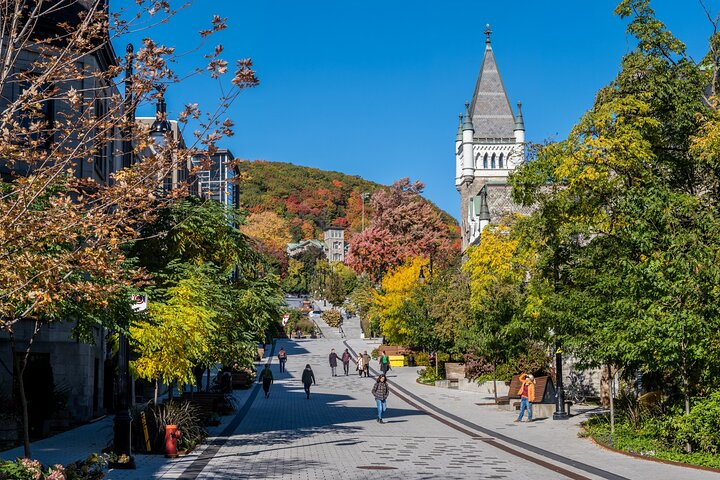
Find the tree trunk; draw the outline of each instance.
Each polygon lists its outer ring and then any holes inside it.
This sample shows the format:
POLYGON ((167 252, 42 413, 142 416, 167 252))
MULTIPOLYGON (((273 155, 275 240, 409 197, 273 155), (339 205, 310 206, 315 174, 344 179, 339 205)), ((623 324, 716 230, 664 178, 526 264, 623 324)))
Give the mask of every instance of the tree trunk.
POLYGON ((602 408, 609 408, 610 404, 610 367, 606 365, 603 367, 602 371, 600 387, 600 400, 602 408))
POLYGON ((612 366, 609 362, 607 366, 608 371, 609 387, 609 401, 610 413, 611 435, 611 439, 614 434, 615 426, 615 421, 614 398, 614 379, 615 373, 612 369, 612 366))
POLYGON ((497 405, 498 396, 497 393, 497 387, 496 368, 496 362, 494 362, 493 365, 493 382, 494 396, 495 404, 497 405))
MULTIPOLYGON (((681 354, 681 377, 682 391, 684 399, 685 413, 686 416, 690 414, 690 398, 689 391, 690 387, 689 376, 687 367, 686 348, 685 344, 683 341, 680 346, 681 354)), ((688 442, 686 442, 685 449, 687 453, 692 453, 692 445, 688 442)))
MULTIPOLYGON (((24 456, 27 458, 31 458, 31 453, 29 435, 29 418, 27 404, 27 400, 25 392, 23 375, 27 364, 27 355, 23 355, 20 360, 16 364, 16 368, 19 394, 22 411, 23 429, 23 434, 24 456)), ((14 347, 12 350, 14 355, 15 350, 14 347)))
MULTIPOLYGON (((35 320, 34 329, 23 354, 19 361, 15 363, 15 359, 13 358, 16 368, 23 422, 23 434, 24 456, 31 459, 31 453, 29 435, 29 419, 26 394, 24 386, 24 381, 23 377, 24 373, 34 340, 40 331, 41 323, 39 320, 35 320)), ((16 350, 14 331, 9 331, 11 350, 13 357, 14 357, 16 350)))
POLYGON ((154 404, 157 405, 158 395, 159 385, 159 381, 156 377, 154 384, 154 404))

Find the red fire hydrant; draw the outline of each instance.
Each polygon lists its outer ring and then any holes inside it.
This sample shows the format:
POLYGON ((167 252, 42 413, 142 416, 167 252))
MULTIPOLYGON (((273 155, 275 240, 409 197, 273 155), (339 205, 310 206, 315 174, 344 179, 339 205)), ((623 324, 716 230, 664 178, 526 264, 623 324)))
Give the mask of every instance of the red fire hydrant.
POLYGON ((176 425, 166 425, 165 432, 165 456, 169 458, 174 458, 178 456, 177 443, 181 436, 181 432, 176 425))

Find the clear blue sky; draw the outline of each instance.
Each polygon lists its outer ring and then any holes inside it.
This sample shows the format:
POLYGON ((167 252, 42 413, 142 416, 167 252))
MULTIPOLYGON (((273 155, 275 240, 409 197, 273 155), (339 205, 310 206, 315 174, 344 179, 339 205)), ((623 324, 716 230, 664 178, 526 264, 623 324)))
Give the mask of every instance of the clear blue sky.
MULTIPOLYGON (((197 31, 207 26, 214 13, 228 18, 229 29, 211 38, 210 44, 223 43, 227 59, 252 57, 262 84, 244 93, 228 114, 236 123, 236 136, 223 140, 220 146, 231 149, 237 158, 281 161, 356 175, 384 184, 405 176, 425 182, 427 197, 457 218, 459 214, 459 196, 454 187, 454 142, 458 115, 472 95, 484 48, 485 23, 491 24, 494 51, 511 103, 522 102, 528 141, 562 139, 583 112, 591 106, 596 91, 614 78, 623 55, 632 43, 625 33, 625 23, 613 15, 615 0, 495 1, 424 0, 308 1, 222 1, 198 0, 172 21, 172 28, 158 28, 148 34, 158 41, 185 50, 198 42, 197 31)), ((689 53, 698 60, 704 54, 711 28, 697 0, 653 0, 652 5, 671 31, 688 45, 689 53)), ((213 104, 220 92, 216 82, 207 77, 199 77, 167 91, 168 109, 171 118, 187 103, 213 104)), ((192 54, 176 66, 181 72, 190 69, 192 54)), ((716 13, 719 0, 706 0, 716 13)), ((124 45, 115 45, 118 52, 124 52, 124 45)))

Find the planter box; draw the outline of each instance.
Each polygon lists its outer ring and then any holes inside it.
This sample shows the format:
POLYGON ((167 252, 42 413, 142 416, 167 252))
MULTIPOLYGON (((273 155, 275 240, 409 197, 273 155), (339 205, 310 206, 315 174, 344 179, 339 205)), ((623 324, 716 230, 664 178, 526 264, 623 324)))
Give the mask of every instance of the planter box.
MULTIPOLYGON (((507 396, 509 392, 509 386, 503 381, 499 380, 496 382, 497 388, 497 396, 507 396)), ((483 393, 487 393, 490 395, 494 395, 494 386, 493 381, 486 381, 479 385, 479 387, 483 393)))
POLYGON ((9 418, 0 419, 0 448, 11 447, 15 446, 19 442, 18 423, 17 419, 9 418))

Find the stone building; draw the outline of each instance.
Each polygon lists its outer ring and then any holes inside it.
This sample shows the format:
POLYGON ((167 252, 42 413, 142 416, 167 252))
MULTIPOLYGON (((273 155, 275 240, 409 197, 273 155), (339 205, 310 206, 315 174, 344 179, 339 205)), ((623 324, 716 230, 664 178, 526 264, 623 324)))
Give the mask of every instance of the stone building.
POLYGON ((327 259, 332 262, 339 262, 343 263, 345 259, 345 255, 346 245, 344 239, 344 229, 337 227, 331 227, 324 230, 324 242, 327 259))
POLYGON ((491 42, 491 30, 487 25, 485 49, 471 102, 465 104, 465 113, 460 115, 456 141, 456 174, 455 185, 461 196, 461 230, 463 250, 478 241, 482 230, 486 225, 508 214, 520 211, 520 207, 512 202, 510 187, 507 183, 508 174, 525 161, 525 129, 520 103, 516 104, 518 113, 514 113, 502 80, 491 42))
MULTIPOLYGON (((105 340, 105 330, 98 326, 92 327, 89 333, 92 343, 78 341, 72 333, 76 322, 70 320, 43 328, 34 339, 25 377, 48 391, 33 391, 34 398, 28 397, 29 408, 33 404, 63 401, 65 405, 52 419, 40 418, 31 423, 32 435, 42 435, 54 422, 85 421, 105 413, 112 394, 112 381, 104 367, 109 354, 105 340)), ((116 103, 122 100, 114 83, 97 74, 117 66, 117 56, 110 41, 106 41, 90 54, 77 59, 77 67, 87 75, 54 87, 58 92, 42 104, 42 115, 49 126, 58 118, 74 118, 79 115, 91 115, 100 120, 106 113, 123 108, 116 103), (81 93, 91 108, 77 110, 66 100, 70 87, 81 93)), ((116 128, 109 128, 98 136, 92 152, 81 152, 75 160, 74 174, 80 178, 90 178, 101 184, 111 182, 111 174, 123 167, 121 132, 116 128)), ((0 99, 0 110, 5 112, 30 85, 22 79, 22 74, 35 71, 39 54, 28 41, 28 47, 20 51, 9 75, 2 84, 0 99)), ((78 22, 78 14, 99 3, 102 9, 108 7, 103 0, 79 0, 39 16, 32 38, 46 39, 58 34, 57 25, 62 22, 78 22)), ((15 378, 15 356, 11 350, 8 334, 0 331, 0 393, 3 397, 12 395, 15 378)), ((33 322, 18 322, 15 327, 16 352, 24 351, 33 335, 33 322)), ((8 181, 15 176, 29 173, 32 165, 17 163, 12 166, 0 161, 0 181, 8 181)), ((47 145, 60 141, 55 131, 47 145)))

